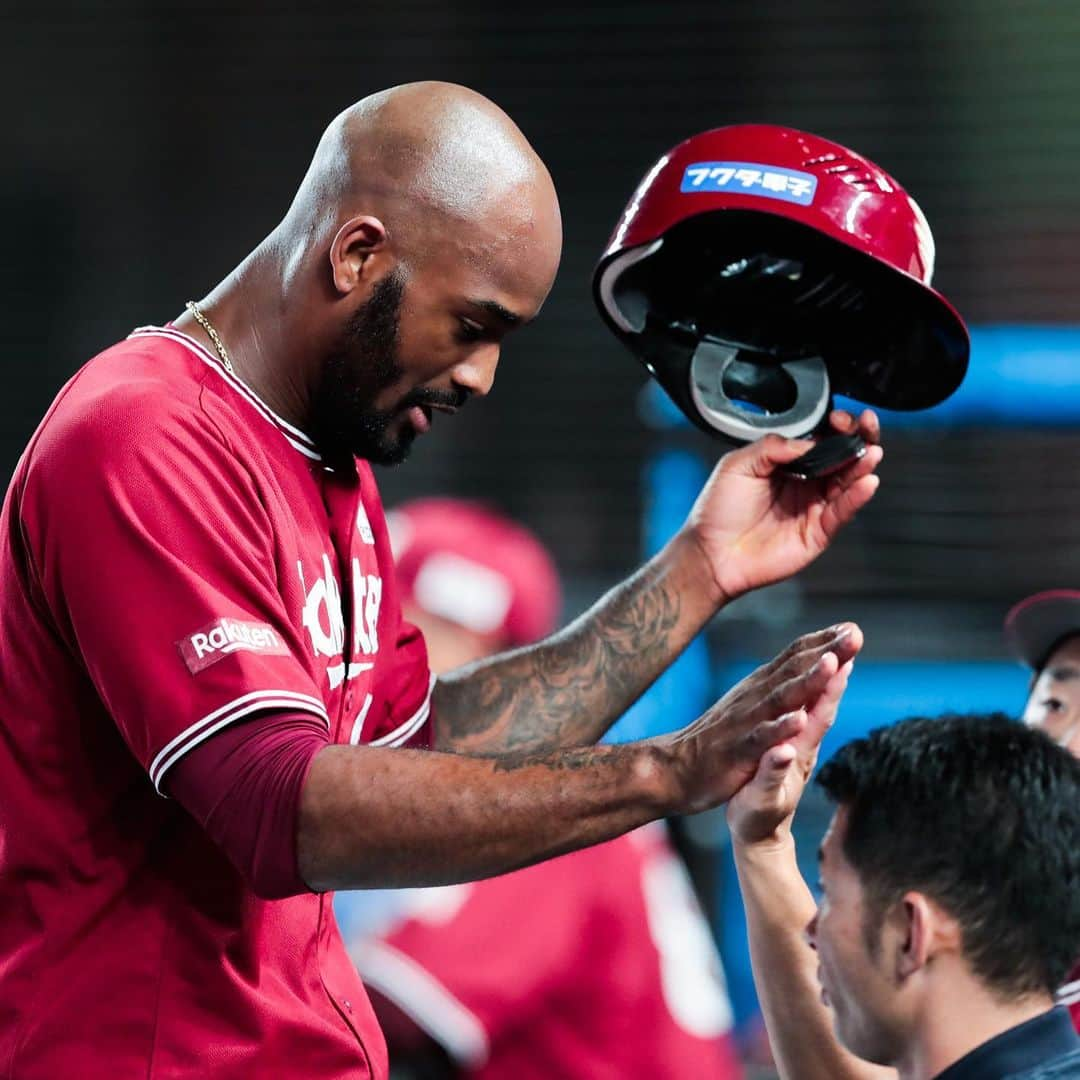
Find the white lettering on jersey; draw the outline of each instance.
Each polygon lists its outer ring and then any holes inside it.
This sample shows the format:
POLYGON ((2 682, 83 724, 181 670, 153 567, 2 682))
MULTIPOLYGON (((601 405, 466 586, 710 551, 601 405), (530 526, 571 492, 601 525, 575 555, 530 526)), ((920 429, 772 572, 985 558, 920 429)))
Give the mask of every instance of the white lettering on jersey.
MULTIPOLYGON (((303 624, 309 633, 315 654, 330 657, 342 655, 345 641, 345 626, 339 586, 333 572, 329 557, 323 553, 323 577, 317 580, 306 594, 306 599, 302 617, 303 624)), ((302 587, 304 583, 302 569, 299 565, 302 587)))
POLYGON ((349 743, 354 746, 359 744, 365 719, 373 701, 373 695, 368 693, 354 721, 350 734, 349 743))
POLYGON ((356 522, 356 527, 359 535, 363 543, 367 545, 374 545, 375 541, 374 537, 366 511, 361 502, 358 506, 356 522))
POLYGON ((375 575, 365 575, 362 571, 359 559, 354 557, 352 563, 353 605, 353 653, 363 655, 375 655, 379 650, 378 623, 382 597, 382 578, 375 575))

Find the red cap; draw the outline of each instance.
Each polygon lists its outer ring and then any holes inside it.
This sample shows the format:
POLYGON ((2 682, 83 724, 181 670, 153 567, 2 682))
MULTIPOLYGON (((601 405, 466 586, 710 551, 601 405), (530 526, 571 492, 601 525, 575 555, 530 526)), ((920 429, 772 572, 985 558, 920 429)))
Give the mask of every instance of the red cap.
POLYGON ((432 497, 407 503, 386 515, 403 601, 480 634, 498 634, 508 646, 524 645, 553 632, 561 605, 559 580, 554 563, 540 541, 524 527, 476 503, 432 497))
POLYGON ((1067 637, 1080 634, 1080 590, 1057 589, 1037 593, 1018 602, 1007 614, 1004 627, 1006 642, 1011 652, 1031 668, 1038 671, 1044 665, 1057 644, 1067 637))

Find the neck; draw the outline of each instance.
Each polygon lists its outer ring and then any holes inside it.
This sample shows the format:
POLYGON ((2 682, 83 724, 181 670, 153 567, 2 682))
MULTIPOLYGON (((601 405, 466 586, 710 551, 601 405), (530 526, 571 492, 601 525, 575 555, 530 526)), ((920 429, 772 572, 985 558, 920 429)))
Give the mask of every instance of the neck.
MULTIPOLYGON (((272 234, 197 305, 213 326, 228 352, 235 374, 278 415, 303 430, 307 430, 311 404, 311 366, 306 356, 291 343, 302 339, 293 323, 298 314, 286 304, 282 261, 272 234)), ((209 336, 188 311, 175 320, 176 327, 203 344, 216 356, 216 348, 209 336)))
POLYGON ((1033 994, 1018 1000, 1003 1001, 990 993, 981 983, 969 976, 960 983, 942 981, 932 989, 916 1021, 914 1034, 901 1061, 895 1062, 901 1080, 930 1080, 984 1043, 1012 1028, 1045 1012, 1053 1006, 1053 999, 1047 994, 1033 994))

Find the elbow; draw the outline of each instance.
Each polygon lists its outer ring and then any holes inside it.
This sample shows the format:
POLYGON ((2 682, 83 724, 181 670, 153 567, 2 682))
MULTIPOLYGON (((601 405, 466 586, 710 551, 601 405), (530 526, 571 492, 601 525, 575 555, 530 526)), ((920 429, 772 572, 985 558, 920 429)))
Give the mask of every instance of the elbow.
POLYGON ((359 887, 359 882, 346 882, 341 871, 345 828, 333 828, 334 819, 341 820, 335 808, 342 786, 347 785, 347 778, 341 771, 340 753, 335 753, 333 747, 327 747, 315 756, 300 794, 297 811, 295 851, 297 876, 311 892, 322 893, 345 887, 359 887))

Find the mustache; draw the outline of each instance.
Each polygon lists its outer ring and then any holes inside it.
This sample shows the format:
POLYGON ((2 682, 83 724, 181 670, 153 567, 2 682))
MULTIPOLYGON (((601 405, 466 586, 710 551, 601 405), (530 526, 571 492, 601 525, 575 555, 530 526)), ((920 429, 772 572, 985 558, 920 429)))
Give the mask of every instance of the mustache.
POLYGON ((469 390, 460 387, 449 390, 439 390, 418 388, 409 392, 402 402, 400 408, 404 410, 414 406, 421 406, 425 405, 447 407, 458 409, 462 408, 468 401, 471 396, 469 390))

